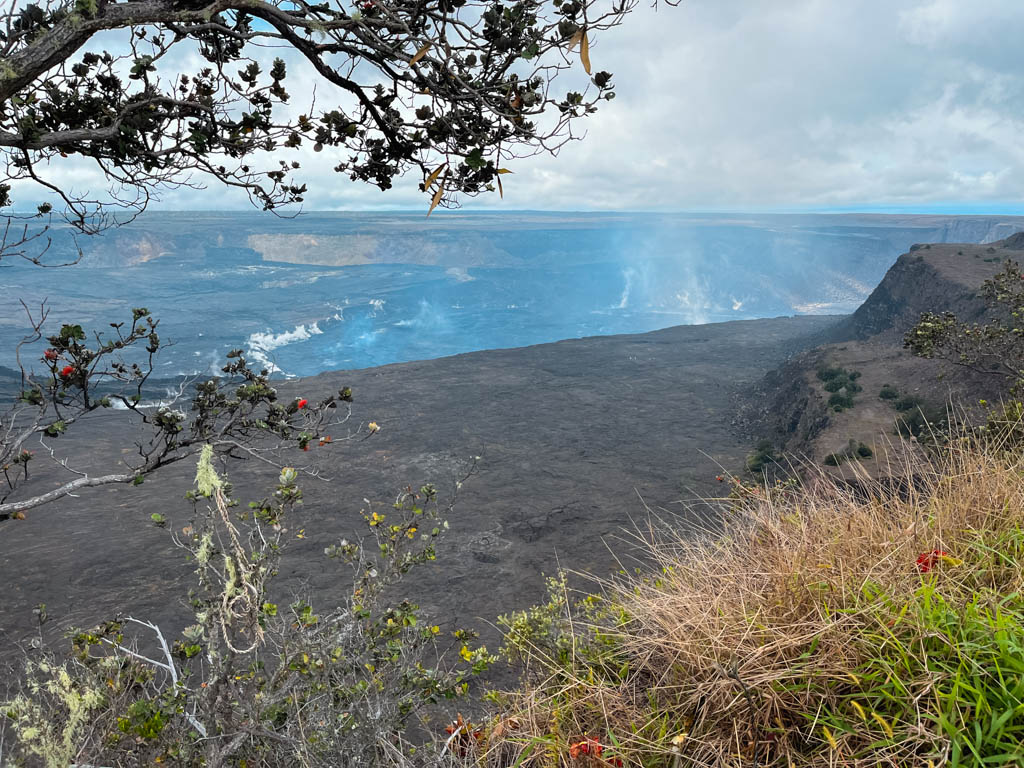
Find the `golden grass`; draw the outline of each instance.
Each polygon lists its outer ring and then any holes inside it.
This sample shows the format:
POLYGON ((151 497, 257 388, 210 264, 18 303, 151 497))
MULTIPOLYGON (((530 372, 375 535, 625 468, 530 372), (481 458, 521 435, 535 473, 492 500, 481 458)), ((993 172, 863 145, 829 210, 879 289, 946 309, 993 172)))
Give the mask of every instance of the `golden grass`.
MULTIPOLYGON (((654 566, 649 573, 599 585, 602 610, 563 615, 556 630, 518 643, 530 671, 520 689, 506 696, 504 722, 485 763, 506 765, 514 753, 523 765, 643 764, 652 766, 943 765, 961 754, 927 713, 942 709, 939 693, 950 676, 928 658, 937 636, 954 643, 923 620, 934 604, 960 606, 1018 593, 1023 583, 1018 558, 1024 550, 1024 460, 963 440, 935 463, 909 453, 893 469, 896 483, 860 478, 855 488, 817 472, 797 490, 748 494, 728 512, 720 530, 698 537, 677 535, 660 525, 644 537, 654 566), (568 754, 571 744, 587 737, 605 746, 601 756, 568 754), (917 563, 919 555, 942 551, 927 573, 917 563)), ((954 704, 954 716, 972 717, 954 704)))

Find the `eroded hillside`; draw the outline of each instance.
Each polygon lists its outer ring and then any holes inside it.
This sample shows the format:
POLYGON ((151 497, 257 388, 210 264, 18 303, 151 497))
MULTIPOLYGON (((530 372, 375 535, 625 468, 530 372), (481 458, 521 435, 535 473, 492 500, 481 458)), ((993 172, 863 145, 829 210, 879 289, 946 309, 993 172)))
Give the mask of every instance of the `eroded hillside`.
POLYGON ((875 476, 889 473, 889 445, 916 442, 928 421, 945 419, 947 405, 978 413, 980 399, 996 400, 1005 393, 1005 381, 947 363, 916 357, 903 347, 903 337, 924 312, 953 312, 966 321, 984 321, 986 307, 978 293, 983 282, 1000 271, 1008 259, 1019 262, 1024 256, 1024 232, 990 244, 927 244, 914 246, 896 262, 860 309, 821 335, 823 343, 787 361, 758 384, 755 397, 745 410, 745 428, 772 441, 781 451, 799 460, 807 460, 834 473, 849 474, 854 465, 875 476))

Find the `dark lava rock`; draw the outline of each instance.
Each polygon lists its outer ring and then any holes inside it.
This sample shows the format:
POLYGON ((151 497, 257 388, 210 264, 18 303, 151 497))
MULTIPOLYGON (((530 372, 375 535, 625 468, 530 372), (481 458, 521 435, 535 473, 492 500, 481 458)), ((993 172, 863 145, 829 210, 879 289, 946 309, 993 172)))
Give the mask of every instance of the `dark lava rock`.
MULTIPOLYGON (((281 385, 289 393, 312 397, 349 385, 356 391, 356 418, 380 423, 382 430, 370 439, 323 449, 332 482, 305 481, 305 503, 290 521, 291 535, 277 586, 283 599, 306 593, 319 605, 342 599, 349 574, 323 557, 324 547, 359 529, 364 499, 387 504, 401 487, 432 482, 445 491, 474 455, 479 457, 478 472, 463 486, 436 564, 416 571, 409 587, 421 605, 443 621, 475 624, 493 644, 497 638, 489 623, 500 613, 531 604, 541 596, 543 577, 562 567, 604 576, 631 558, 630 531, 646 522, 645 504, 682 526, 699 524, 699 512, 687 502, 721 492, 714 478, 723 468, 739 469, 751 447, 750 438, 731 429, 737 398, 808 336, 822 332, 835 318, 797 317, 672 328, 642 335, 588 338, 518 349, 496 350, 350 372, 335 372, 281 385)), ((182 499, 195 471, 192 464, 171 466, 139 487, 106 487, 30 511, 27 520, 4 523, 0 543, 5 584, 0 594, 0 627, 7 651, 33 634, 33 605, 47 603, 53 634, 71 625, 88 626, 119 612, 159 622, 173 633, 188 617, 184 603, 192 572, 170 534, 187 524, 189 509, 182 499), (153 511, 169 518, 166 530, 148 522, 153 511)), ((122 414, 106 414, 84 420, 59 446, 79 466, 99 470, 130 449, 134 428, 122 414)), ((263 497, 276 472, 252 461, 230 472, 241 501, 263 497)))

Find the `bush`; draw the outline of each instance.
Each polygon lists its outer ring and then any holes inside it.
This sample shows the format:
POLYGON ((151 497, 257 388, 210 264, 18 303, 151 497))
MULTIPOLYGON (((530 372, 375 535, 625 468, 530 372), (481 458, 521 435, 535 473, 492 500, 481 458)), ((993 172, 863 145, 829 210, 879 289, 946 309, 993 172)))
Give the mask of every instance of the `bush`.
POLYGON ((832 766, 955 765, 975 767, 1024 764, 1024 595, 1019 588, 1024 559, 1024 462, 1018 454, 993 453, 966 439, 936 464, 907 455, 907 475, 897 493, 887 484, 853 488, 823 475, 785 500, 755 501, 724 521, 720 534, 695 540, 690 534, 656 529, 647 541, 654 568, 605 585, 600 596, 578 597, 556 579, 549 604, 504 621, 511 654, 527 663, 524 686, 499 699, 501 711, 480 733, 493 765, 568 765, 597 756, 601 765, 640 765, 655 768, 689 765, 832 766))
POLYGON ((837 377, 845 374, 845 369, 837 367, 820 367, 817 372, 817 377, 822 381, 829 381, 837 377))
POLYGON ((839 412, 854 406, 853 395, 861 391, 863 387, 855 382, 862 375, 857 371, 850 371, 840 367, 821 367, 817 373, 818 378, 824 382, 823 388, 832 395, 827 403, 834 411, 839 412))
POLYGON ((854 405, 853 395, 836 393, 831 395, 828 401, 828 405, 836 412, 840 412, 846 409, 852 408, 854 405))
POLYGON ((948 429, 946 410, 940 408, 918 405, 910 409, 901 411, 895 422, 895 431, 899 436, 920 438, 934 436, 942 441, 948 429))
POLYGON ((879 393, 879 397, 884 400, 896 400, 899 396, 899 390, 888 384, 884 384, 879 393))
POLYGON ((766 468, 777 464, 780 458, 775 449, 771 441, 767 439, 763 439, 757 443, 755 452, 749 455, 746 460, 746 467, 748 471, 754 474, 762 474, 766 468))
POLYGON ((364 510, 367 545, 343 540, 327 547, 324 554, 353 568, 342 604, 319 610, 300 598, 288 606, 274 604, 269 586, 277 569, 289 512, 301 499, 296 470, 285 467, 271 496, 239 510, 211 463, 212 447, 202 453, 192 498, 196 518, 175 538, 195 563, 196 587, 189 592, 195 622, 170 644, 156 625, 131 618, 109 621, 95 629, 73 634, 71 658, 46 657, 29 665, 26 687, 0 708, 14 737, 13 756, 41 758, 47 765, 147 765, 164 762, 177 766, 403 765, 416 747, 407 739, 423 709, 466 694, 469 679, 494 661, 484 647, 472 647, 473 633, 456 629, 453 640, 460 649, 454 664, 438 658, 441 629, 427 622, 416 605, 394 595, 408 571, 434 559, 436 542, 446 528, 433 486, 405 490, 385 511, 364 510), (139 654, 131 640, 132 629, 152 632, 158 652, 139 654))

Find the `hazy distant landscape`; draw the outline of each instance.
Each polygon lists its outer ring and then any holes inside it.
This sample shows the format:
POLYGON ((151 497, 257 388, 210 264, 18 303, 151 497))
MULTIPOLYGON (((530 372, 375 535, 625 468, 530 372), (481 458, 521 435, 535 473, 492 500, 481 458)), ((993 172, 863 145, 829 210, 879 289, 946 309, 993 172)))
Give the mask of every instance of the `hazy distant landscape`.
MULTIPOLYGON (((123 317, 129 307, 144 304, 160 319, 162 337, 175 343, 160 353, 156 375, 169 376, 217 370, 227 350, 238 347, 279 375, 298 376, 597 335, 644 332, 676 325, 804 314, 842 314, 855 310, 898 256, 915 242, 991 242, 1024 227, 1024 217, 980 217, 849 215, 773 215, 449 213, 425 219, 422 213, 314 213, 288 219, 252 213, 182 213, 149 213, 130 226, 79 241, 85 256, 75 269, 41 270, 12 261, 0 273, 0 328, 13 337, 26 325, 17 297, 34 306, 47 299, 53 307, 52 321, 70 319, 100 330, 123 317)), ((50 257, 72 258, 74 242, 58 236, 50 257)), ((0 366, 15 367, 13 345, 0 350, 0 366)))

